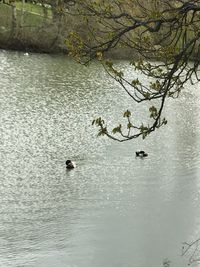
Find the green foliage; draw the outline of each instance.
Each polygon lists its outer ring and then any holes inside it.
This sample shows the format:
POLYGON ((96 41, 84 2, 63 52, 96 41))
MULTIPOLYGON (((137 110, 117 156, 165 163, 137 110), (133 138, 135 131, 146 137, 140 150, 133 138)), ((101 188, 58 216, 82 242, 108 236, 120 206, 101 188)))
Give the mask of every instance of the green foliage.
POLYGON ((123 125, 119 124, 120 125, 112 129, 112 133, 114 134, 123 132, 122 131, 122 126, 123 125))
POLYGON ((144 65, 144 63, 143 59, 140 58, 139 60, 135 61, 135 60, 130 62, 130 65, 133 65, 135 68, 135 70, 142 70, 144 65))
POLYGON ((157 80, 154 82, 150 82, 150 88, 155 90, 158 91, 162 88, 162 84, 157 80))
POLYGON ((158 114, 157 108, 155 106, 151 106, 149 109, 150 114, 150 118, 156 119, 156 118, 158 114))
POLYGON ((145 99, 149 99, 151 95, 149 92, 146 92, 142 95, 144 95, 145 99))
POLYGON ((66 40, 66 45, 68 49, 70 55, 77 59, 79 61, 81 57, 82 51, 84 47, 83 39, 82 39, 80 35, 75 32, 70 32, 70 34, 69 34, 67 39, 66 40))
POLYGON ((149 133, 149 127, 147 127, 142 124, 140 127, 140 131, 142 134, 142 138, 145 139, 149 133))
MULTIPOLYGON (((107 73, 119 83, 123 89, 133 100, 139 104, 147 102, 156 103, 156 107, 150 103, 149 114, 147 111, 147 120, 151 119, 148 126, 144 125, 141 121, 137 124, 133 124, 130 110, 124 112, 123 117, 127 120, 124 128, 121 123, 109 133, 101 118, 94 120, 93 124, 99 127, 100 131, 99 135, 105 134, 109 137, 119 141, 124 141, 136 138, 140 136, 144 139, 151 133, 163 125, 167 125, 167 120, 162 117, 163 110, 168 97, 174 98, 178 97, 183 87, 186 82, 200 79, 198 71, 200 54, 200 35, 198 31, 200 22, 199 23, 200 11, 199 5, 196 0, 186 1, 170 1, 170 5, 165 1, 159 0, 145 1, 113 0, 112 3, 108 0, 86 1, 84 6, 87 25, 93 38, 89 39, 89 43, 85 42, 75 35, 70 36, 68 45, 73 56, 85 58, 89 61, 97 58, 101 62, 107 73), (112 60, 106 60, 107 52, 111 51, 117 47, 129 49, 130 63, 134 70, 133 77, 131 77, 131 72, 127 73, 118 65, 114 65, 112 60), (113 137, 113 133, 121 135, 120 139, 113 137), (134 76, 139 73, 140 77, 145 76, 144 80, 134 76), (193 64, 191 58, 195 54, 196 56, 193 64), (95 30, 95 21, 97 26, 95 30)), ((134 118, 138 114, 135 111, 134 118)))
POLYGON ((103 59, 103 55, 102 52, 97 52, 96 55, 98 60, 101 61, 103 59))
POLYGON ((97 135, 98 136, 102 136, 106 134, 107 134, 107 129, 105 125, 105 121, 100 117, 96 119, 95 118, 92 122, 92 125, 97 125, 95 126, 99 127, 99 131, 97 135))
POLYGON ((129 118, 131 116, 131 112, 128 110, 124 112, 123 117, 129 118))
POLYGON ((113 74, 115 78, 122 78, 124 75, 123 71, 115 69, 114 66, 113 62, 111 60, 107 60, 105 63, 105 64, 107 67, 109 72, 113 74))
POLYGON ((127 129, 130 129, 134 127, 132 123, 130 122, 128 122, 127 127, 127 129))
POLYGON ((153 10, 150 15, 151 18, 158 18, 162 16, 162 13, 158 10, 153 10))
POLYGON ((113 61, 109 60, 108 59, 105 63, 108 68, 111 69, 113 68, 113 61))
POLYGON ((132 80, 131 85, 135 87, 138 87, 136 86, 141 85, 140 80, 139 82, 138 78, 134 80, 132 80))
POLYGON ((96 119, 95 118, 92 122, 92 125, 103 126, 101 125, 105 124, 104 120, 100 117, 96 119))

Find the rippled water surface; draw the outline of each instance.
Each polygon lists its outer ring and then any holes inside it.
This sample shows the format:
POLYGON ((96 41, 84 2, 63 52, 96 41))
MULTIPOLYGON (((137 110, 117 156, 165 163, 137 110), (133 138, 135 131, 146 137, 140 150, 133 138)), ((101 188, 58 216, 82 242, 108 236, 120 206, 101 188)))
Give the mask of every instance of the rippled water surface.
MULTIPOLYGON (((182 241, 192 241, 199 236, 200 216, 200 92, 197 86, 186 88, 179 100, 169 101, 165 111, 169 121, 167 126, 153 134, 144 141, 140 140, 122 143, 117 143, 105 138, 96 138, 96 129, 91 126, 91 120, 101 114, 109 122, 120 122, 119 118, 123 111, 129 108, 135 113, 137 108, 126 94, 104 72, 97 63, 88 68, 83 67, 62 56, 54 56, 34 54, 26 56, 22 53, 8 52, 0 52, 0 204, 0 266, 5 267, 135 267, 162 267, 163 259, 168 258, 171 262, 171 266, 182 267, 187 265, 186 259, 180 256, 182 241), (65 171, 65 160, 69 158, 75 160, 78 166, 74 171, 65 171), (135 159, 134 153, 139 147, 150 154, 146 160, 135 159)), ((123 66, 127 62, 117 62, 123 66)), ((141 108, 141 119, 144 112, 141 108)))

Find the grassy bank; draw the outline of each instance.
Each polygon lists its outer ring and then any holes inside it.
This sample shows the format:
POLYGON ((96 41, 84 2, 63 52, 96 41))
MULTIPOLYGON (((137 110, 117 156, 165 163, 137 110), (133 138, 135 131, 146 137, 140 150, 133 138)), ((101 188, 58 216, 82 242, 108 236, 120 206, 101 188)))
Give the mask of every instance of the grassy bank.
MULTIPOLYGON (((83 20, 81 21, 80 17, 66 15, 62 17, 62 21, 53 21, 51 7, 46 4, 45 9, 43 6, 29 3, 22 4, 22 2, 16 2, 17 14, 17 26, 16 32, 13 37, 12 26, 12 8, 10 5, 0 2, 0 48, 7 49, 41 52, 53 53, 60 52, 66 52, 65 40, 70 31, 79 32, 83 39, 87 40, 91 37, 92 39, 91 32, 87 28, 83 20)), ((131 48, 118 46, 117 48, 112 49, 109 53, 109 57, 121 59, 130 59, 130 56, 136 58, 139 54, 131 48)), ((160 31, 160 32, 149 35, 149 38, 152 39, 152 43, 156 43, 164 32, 160 31)), ((95 35, 98 35, 102 25, 98 24, 94 19, 93 27, 94 24, 96 31, 95 35)), ((177 43, 177 48, 182 48, 182 36, 177 43)), ((130 38, 137 40, 137 34, 133 33, 130 33, 130 38)), ((188 30, 187 36, 189 40, 193 37, 193 33, 188 30)), ((195 55, 195 50, 193 54, 195 55)))
POLYGON ((17 6, 17 27, 15 36, 11 35, 12 23, 12 7, 6 4, 0 3, 0 48, 8 49, 25 50, 29 50, 41 52, 59 52, 66 49, 64 46, 64 42, 58 34, 59 32, 58 26, 52 20, 52 13, 50 8, 46 7, 46 16, 44 16, 44 11, 42 6, 32 4, 28 3, 24 4, 22 11, 22 4, 18 1, 17 6))
MULTIPOLYGON (((30 14, 31 13, 36 14, 34 15, 39 15, 43 17, 44 15, 44 10, 42 6, 37 4, 25 3, 23 6, 22 2, 17 2, 16 5, 17 9, 21 11, 23 8, 24 10, 24 11, 30 14)), ((52 17, 52 11, 50 7, 46 6, 45 9, 47 13, 48 18, 51 19, 52 17)))
MULTIPOLYGON (((45 22, 51 23, 52 19, 52 13, 50 8, 47 8, 47 17, 44 17, 44 12, 42 7, 38 5, 28 4, 26 3, 22 9, 22 4, 21 2, 17 2, 16 6, 17 10, 17 18, 18 24, 23 23, 24 27, 39 27, 45 22), (23 19, 22 21, 22 17, 23 15, 23 19)), ((12 7, 9 5, 5 5, 7 4, 0 3, 0 26, 4 26, 5 27, 9 30, 12 20, 12 7)))
MULTIPOLYGON (((84 22, 83 24, 79 18, 72 16, 64 16, 61 23, 57 23, 53 22, 51 8, 46 7, 46 12, 47 16, 44 16, 44 10, 42 6, 28 3, 25 3, 22 9, 22 3, 17 1, 17 34, 14 39, 11 34, 12 20, 12 7, 6 4, 0 3, 0 48, 7 49, 41 52, 53 53, 60 52, 66 52, 67 49, 65 43, 66 36, 72 31, 77 31, 82 33, 85 39, 88 35, 88 31, 85 27, 84 22)), ((118 48, 120 49, 116 49, 110 53, 111 57, 116 58, 129 58, 130 53, 134 51, 127 49, 118 48)))

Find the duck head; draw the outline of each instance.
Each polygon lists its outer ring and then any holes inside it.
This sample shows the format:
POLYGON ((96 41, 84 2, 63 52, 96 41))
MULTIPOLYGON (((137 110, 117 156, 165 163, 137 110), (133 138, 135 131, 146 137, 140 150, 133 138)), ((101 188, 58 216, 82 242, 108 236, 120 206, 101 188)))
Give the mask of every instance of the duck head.
POLYGON ((68 169, 72 169, 76 167, 76 164, 70 160, 67 160, 66 163, 66 168, 68 169))

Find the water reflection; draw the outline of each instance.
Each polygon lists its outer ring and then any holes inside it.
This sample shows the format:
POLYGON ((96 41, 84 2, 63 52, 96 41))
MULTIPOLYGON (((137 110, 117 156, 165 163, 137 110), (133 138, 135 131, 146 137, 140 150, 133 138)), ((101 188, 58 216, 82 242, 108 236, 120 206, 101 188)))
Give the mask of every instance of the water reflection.
POLYGON ((0 213, 0 266, 37 266, 41 267, 60 266, 94 267, 107 266, 113 267, 132 266, 161 266, 164 258, 168 257, 177 266, 185 266, 180 257, 181 242, 196 237, 199 223, 199 166, 200 130, 198 105, 200 101, 200 95, 196 87, 191 92, 185 91, 179 100, 169 102, 165 111, 169 118, 169 124, 143 142, 140 140, 130 143, 119 144, 105 139, 95 139, 96 132, 91 125, 92 118, 103 114, 110 122, 117 121, 125 107, 136 108, 130 100, 112 80, 111 81, 96 63, 89 68, 84 68, 62 57, 30 54, 28 58, 19 53, 0 53, 0 153, 1 157, 0 172, 1 176, 0 189, 1 208, 0 213), (72 171, 65 171, 65 158, 71 158, 77 161, 79 167, 72 171), (145 160, 135 159, 135 151, 139 148, 144 148, 151 155, 145 160))

